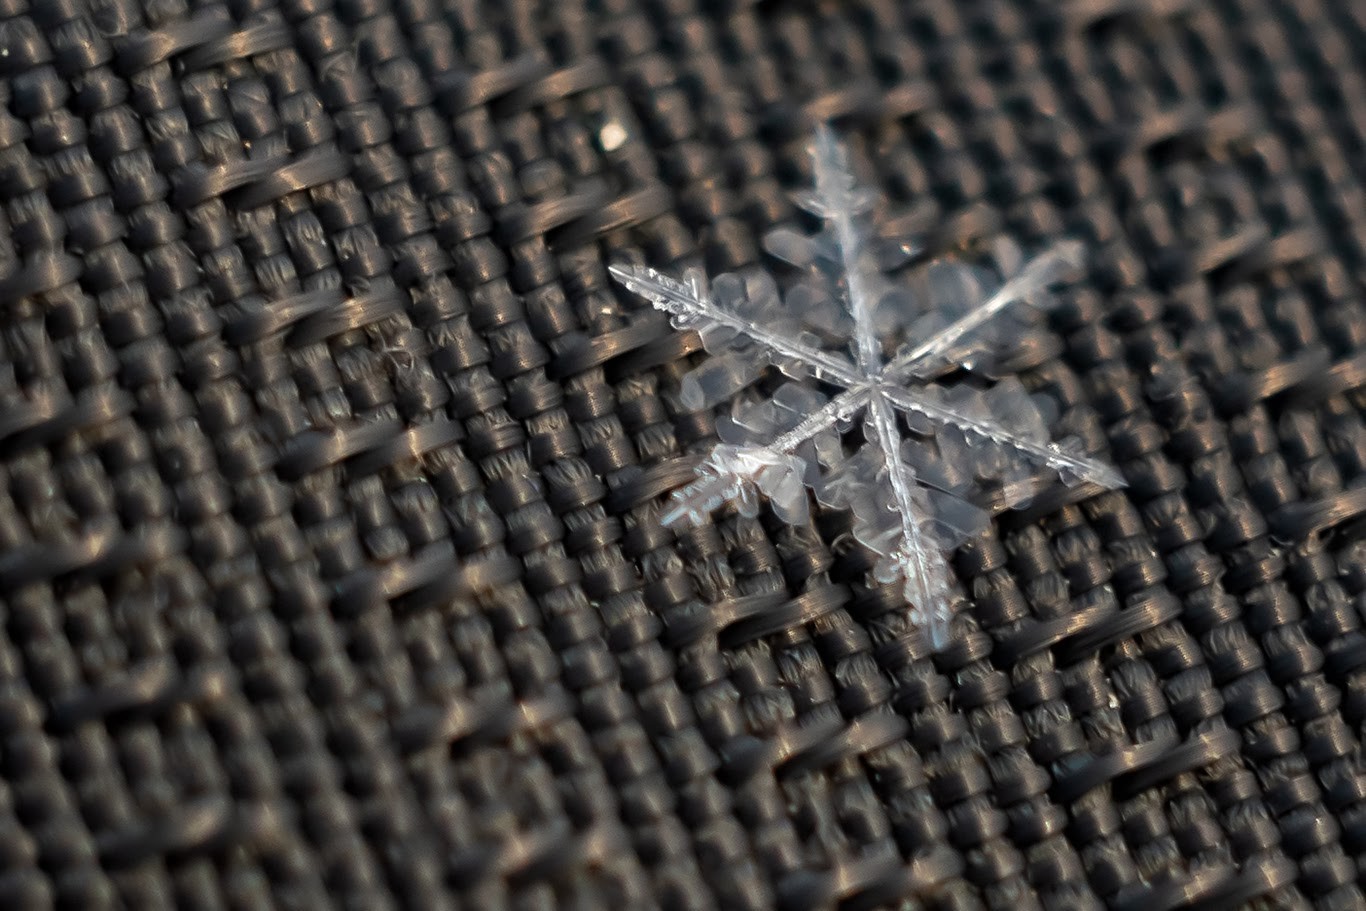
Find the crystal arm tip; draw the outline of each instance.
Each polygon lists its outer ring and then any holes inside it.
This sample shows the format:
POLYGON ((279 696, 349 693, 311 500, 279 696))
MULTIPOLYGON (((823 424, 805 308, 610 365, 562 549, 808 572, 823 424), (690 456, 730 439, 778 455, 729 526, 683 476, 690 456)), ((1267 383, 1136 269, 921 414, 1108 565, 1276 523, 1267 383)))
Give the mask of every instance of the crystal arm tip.
POLYGON ((609 274, 618 282, 634 293, 645 294, 652 288, 670 287, 674 282, 652 268, 623 262, 608 265, 609 274))
POLYGON ((1073 238, 1067 238, 1056 243, 1050 248, 1049 253, 1056 261, 1074 268, 1080 268, 1085 263, 1085 244, 1080 240, 1073 238))
MULTIPOLYGON (((1122 489, 1128 486, 1124 477, 1116 468, 1100 460, 1084 455, 1076 455, 1055 444, 1050 444, 1049 448, 1055 456, 1051 459, 1044 459, 1044 463, 1050 466, 1067 480, 1069 476, 1075 478, 1077 482, 1089 482, 1108 490, 1122 489)), ((1028 445, 1007 438, 1003 443, 1013 446, 1026 454, 1031 454, 1028 445)))
POLYGON ((608 272, 618 281, 624 283, 637 277, 638 275, 647 274, 648 270, 644 267, 624 261, 611 263, 608 266, 608 272))
POLYGON ((660 515, 659 520, 662 526, 672 528, 683 526, 699 526, 705 523, 706 517, 728 499, 736 494, 735 485, 733 479, 719 478, 712 475, 702 475, 697 480, 674 492, 670 498, 669 505, 660 515))
POLYGON ((1114 490, 1124 489, 1128 487, 1127 481, 1117 468, 1098 462, 1094 462, 1098 467, 1097 482, 1107 489, 1114 490))

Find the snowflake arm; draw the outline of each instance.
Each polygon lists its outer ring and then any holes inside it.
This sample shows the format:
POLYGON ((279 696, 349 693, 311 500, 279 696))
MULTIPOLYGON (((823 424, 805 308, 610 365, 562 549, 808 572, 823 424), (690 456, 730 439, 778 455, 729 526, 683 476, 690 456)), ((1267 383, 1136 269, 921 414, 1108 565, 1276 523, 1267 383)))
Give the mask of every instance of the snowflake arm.
POLYGON ((988 322, 1008 307, 1054 284, 1081 264, 1082 245, 1075 241, 1065 241, 1033 259, 1020 273, 1004 283, 991 297, 930 338, 897 355, 888 365, 883 375, 888 383, 898 383, 914 373, 917 367, 947 355, 965 337, 988 322))
POLYGON ((902 436, 895 415, 886 398, 874 395, 869 401, 865 424, 870 444, 879 447, 886 466, 900 524, 900 543, 890 558, 894 575, 902 583, 907 602, 915 607, 917 625, 926 630, 933 648, 940 649, 947 645, 952 608, 946 567, 940 554, 942 549, 932 530, 926 527, 923 510, 916 501, 915 473, 900 456, 902 436))
POLYGON ((838 143, 827 126, 822 126, 818 131, 813 153, 816 191, 802 198, 805 208, 828 220, 845 282, 845 294, 854 329, 853 346, 855 350, 857 370, 865 379, 881 369, 880 344, 876 334, 874 294, 868 264, 864 261, 862 229, 854 219, 871 205, 872 200, 855 186, 849 167, 846 150, 838 143))
POLYGON ((770 501, 779 517, 789 524, 802 524, 809 518, 809 504, 803 480, 804 463, 799 458, 764 447, 750 447, 718 444, 697 471, 698 479, 672 493, 672 506, 661 515, 661 525, 672 526, 685 521, 694 525, 701 525, 710 513, 728 501, 735 503, 739 512, 749 517, 757 515, 759 493, 770 501))
POLYGON ((700 277, 691 274, 687 282, 678 281, 651 268, 631 265, 610 265, 609 272, 628 290, 643 297, 673 317, 676 328, 698 329, 710 325, 728 329, 751 340, 779 358, 789 360, 805 366, 819 379, 830 380, 843 385, 858 382, 858 377, 849 363, 841 357, 770 331, 765 327, 715 305, 705 292, 700 277))
POLYGON ((1116 469, 1098 460, 1071 453, 1056 444, 1035 442, 1010 432, 994 422, 976 417, 933 401, 915 391, 887 385, 884 390, 885 397, 901 411, 921 415, 935 422, 957 427, 969 435, 1011 448, 1057 472, 1065 478, 1083 482, 1091 482, 1108 489, 1124 487, 1126 482, 1116 469))

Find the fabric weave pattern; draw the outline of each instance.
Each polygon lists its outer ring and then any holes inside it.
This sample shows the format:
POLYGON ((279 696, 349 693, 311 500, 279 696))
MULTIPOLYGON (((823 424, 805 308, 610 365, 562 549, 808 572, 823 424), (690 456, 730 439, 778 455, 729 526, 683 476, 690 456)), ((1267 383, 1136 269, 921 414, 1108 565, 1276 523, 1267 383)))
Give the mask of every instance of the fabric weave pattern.
POLYGON ((1364 592, 1366 316, 1366 7, 1334 0, 789 0, 7 0, 0 16, 0 908, 887 908, 992 909, 1359 908, 1366 830, 1364 592), (692 263, 720 273, 758 262, 762 233, 796 214, 787 192, 809 181, 806 138, 825 121, 851 140, 873 186, 942 252, 1008 237, 1033 250, 1070 236, 1086 243, 1089 269, 1044 334, 1021 340, 1009 369, 1061 404, 1061 422, 1113 457, 1131 486, 1077 504, 1064 497, 1001 515, 954 560, 968 620, 952 647, 932 658, 908 635, 901 591, 874 587, 836 512, 799 527, 724 513, 679 534, 658 524, 660 504, 714 441, 714 413, 686 409, 678 393, 699 344, 612 285, 606 264, 623 255, 677 274, 692 263))

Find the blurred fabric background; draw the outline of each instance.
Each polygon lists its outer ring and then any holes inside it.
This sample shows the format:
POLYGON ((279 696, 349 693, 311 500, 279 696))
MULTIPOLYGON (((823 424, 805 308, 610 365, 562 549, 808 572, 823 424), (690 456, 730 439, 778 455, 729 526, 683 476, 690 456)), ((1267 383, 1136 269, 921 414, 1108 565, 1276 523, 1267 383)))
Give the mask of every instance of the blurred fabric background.
POLYGON ((1359 908, 1366 837, 1366 639, 1363 635, 1366 334, 1366 5, 1334 0, 877 0, 758 2, 691 0, 229 0, 3 0, 0 20, 0 908, 993 909, 1359 908), (714 414, 684 408, 678 383, 701 349, 607 278, 613 258, 720 271, 760 262, 763 230, 797 216, 787 194, 809 179, 808 136, 826 121, 848 141, 864 178, 935 254, 968 255, 1002 235, 1033 251, 1066 236, 1086 243, 1089 267, 1040 334, 1022 339, 1011 366, 1127 476, 1129 489, 1007 512, 954 558, 963 605, 950 649, 928 655, 895 588, 871 586, 844 516, 824 510, 805 528, 725 513, 678 536, 657 523, 661 501, 713 442, 714 414))

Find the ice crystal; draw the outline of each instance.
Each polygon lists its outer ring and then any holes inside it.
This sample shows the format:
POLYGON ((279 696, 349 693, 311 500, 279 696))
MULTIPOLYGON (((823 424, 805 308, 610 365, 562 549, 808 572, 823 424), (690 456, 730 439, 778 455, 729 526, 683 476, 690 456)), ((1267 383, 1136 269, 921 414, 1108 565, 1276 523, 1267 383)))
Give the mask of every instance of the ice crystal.
POLYGON ((782 520, 798 525, 809 518, 808 487, 823 505, 851 510, 855 538, 876 555, 874 577, 883 584, 901 583, 913 620, 937 650, 948 643, 952 598, 947 552, 984 529, 990 518, 980 505, 988 489, 999 507, 1018 506, 1036 491, 1039 472, 1051 472, 1069 484, 1091 482, 1107 489, 1124 485, 1118 473, 1072 444, 1053 442, 1040 404, 1013 377, 985 383, 961 369, 986 367, 1009 323, 1014 304, 1048 305, 1048 289, 1078 267, 1082 249, 1076 242, 1061 243, 1024 265, 1012 244, 997 245, 997 272, 957 262, 934 262, 899 284, 890 278, 915 250, 911 244, 886 241, 871 228, 874 197, 855 183, 845 150, 828 129, 820 129, 813 144, 815 188, 797 195, 797 203, 825 224, 814 236, 782 228, 766 237, 766 250, 800 270, 802 278, 783 294, 768 274, 721 275, 710 286, 697 270, 678 280, 646 267, 617 265, 610 271, 625 287, 670 314, 675 328, 699 331, 710 357, 683 381, 682 396, 689 407, 709 407, 730 400, 772 364, 789 378, 768 399, 740 407, 717 427, 722 439, 697 470, 696 480, 676 491, 661 521, 702 523, 711 511, 730 502, 744 515, 756 516, 762 497, 782 520), (861 420, 865 444, 846 447, 843 436, 861 420))

